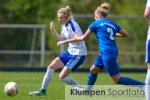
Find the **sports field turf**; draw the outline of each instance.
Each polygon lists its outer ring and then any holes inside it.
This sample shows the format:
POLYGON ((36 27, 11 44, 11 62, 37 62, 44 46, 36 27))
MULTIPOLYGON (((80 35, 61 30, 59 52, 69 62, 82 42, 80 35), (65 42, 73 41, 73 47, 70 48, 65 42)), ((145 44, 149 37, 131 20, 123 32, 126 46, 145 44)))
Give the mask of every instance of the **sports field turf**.
MULTIPOLYGON (((45 72, 0 72, 0 100, 65 100, 65 93, 64 89, 65 83, 61 82, 58 77, 59 77, 59 73, 54 73, 54 76, 51 83, 49 85, 47 89, 47 95, 45 96, 32 96, 28 95, 29 91, 36 90, 40 87, 42 81, 43 75, 44 77, 45 72), (20 90, 19 88, 19 93, 18 95, 14 97, 10 97, 4 94, 3 89, 5 84, 10 81, 14 81, 18 83, 20 90)), ((98 78, 96 82, 97 86, 98 84, 103 85, 110 85, 114 84, 110 77, 105 73, 101 73, 103 74, 99 74, 98 78)), ((81 73, 71 73, 70 77, 71 76, 75 79, 81 84, 84 85, 86 84, 87 80, 88 73, 83 72, 81 73)), ((145 74, 147 73, 122 73, 123 76, 128 76, 137 79, 141 81, 144 81, 145 79, 145 74)))

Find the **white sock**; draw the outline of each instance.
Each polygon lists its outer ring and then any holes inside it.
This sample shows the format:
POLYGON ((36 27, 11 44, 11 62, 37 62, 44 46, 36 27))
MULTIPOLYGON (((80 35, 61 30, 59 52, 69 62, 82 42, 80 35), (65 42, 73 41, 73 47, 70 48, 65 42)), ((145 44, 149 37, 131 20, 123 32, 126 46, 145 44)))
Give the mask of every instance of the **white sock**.
POLYGON ((42 86, 41 88, 44 89, 46 89, 53 75, 54 71, 53 69, 52 71, 52 69, 48 67, 44 77, 43 79, 42 86))
POLYGON ((146 100, 150 100, 150 68, 149 70, 148 68, 146 77, 145 82, 146 86, 145 87, 145 92, 146 100))
POLYGON ((68 75, 67 77, 60 79, 62 80, 67 83, 67 84, 72 85, 75 87, 80 87, 80 84, 70 77, 68 75))

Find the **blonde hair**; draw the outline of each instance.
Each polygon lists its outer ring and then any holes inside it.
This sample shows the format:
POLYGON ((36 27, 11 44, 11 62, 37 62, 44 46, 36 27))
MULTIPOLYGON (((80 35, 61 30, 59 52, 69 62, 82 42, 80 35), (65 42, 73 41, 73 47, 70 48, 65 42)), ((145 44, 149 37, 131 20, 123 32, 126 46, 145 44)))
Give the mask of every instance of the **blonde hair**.
POLYGON ((60 8, 57 13, 64 13, 65 17, 69 19, 71 18, 71 15, 70 6, 65 6, 67 7, 60 8))
POLYGON ((95 11, 99 14, 100 14, 104 17, 106 17, 109 13, 111 7, 109 3, 102 3, 100 6, 99 5, 95 11))

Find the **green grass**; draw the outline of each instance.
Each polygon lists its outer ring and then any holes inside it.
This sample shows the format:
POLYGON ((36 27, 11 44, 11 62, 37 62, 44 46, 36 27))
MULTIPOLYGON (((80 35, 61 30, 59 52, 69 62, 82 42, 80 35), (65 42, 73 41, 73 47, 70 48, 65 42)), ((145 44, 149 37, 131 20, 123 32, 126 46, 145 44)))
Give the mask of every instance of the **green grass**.
MULTIPOLYGON (((43 77, 45 73, 46 72, 0 72, 0 100, 65 100, 64 97, 65 97, 65 93, 64 89, 65 83, 61 82, 58 77, 59 77, 59 73, 55 73, 53 79, 52 77, 52 81, 49 85, 47 89, 47 95, 45 96, 32 96, 28 95, 29 91, 36 90, 41 86, 41 84, 43 77), (11 97, 8 96, 4 93, 3 89, 6 83, 10 81, 14 81, 18 83, 19 87, 19 94, 17 96, 11 97)), ((96 82, 96 84, 104 85, 105 84, 110 85, 114 84, 110 77, 105 73, 102 73, 101 75, 100 73, 96 82)), ((81 84, 84 85, 86 84, 87 80, 88 73, 71 73, 70 77, 71 76, 81 84)), ((137 79, 141 81, 144 81, 145 79, 145 73, 124 73, 121 75, 137 79)))

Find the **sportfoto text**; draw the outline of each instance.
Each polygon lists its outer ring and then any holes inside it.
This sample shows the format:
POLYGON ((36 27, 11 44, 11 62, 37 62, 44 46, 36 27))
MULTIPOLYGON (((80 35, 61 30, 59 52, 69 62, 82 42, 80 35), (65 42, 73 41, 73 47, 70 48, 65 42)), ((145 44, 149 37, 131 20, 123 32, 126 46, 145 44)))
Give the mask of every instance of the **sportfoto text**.
POLYGON ((70 89, 70 95, 83 95, 87 96, 87 95, 91 97, 94 96, 145 96, 145 94, 144 90, 138 89, 134 89, 128 88, 130 89, 120 90, 122 89, 118 90, 111 89, 101 90, 93 90, 89 91, 83 90, 74 89, 70 89))

